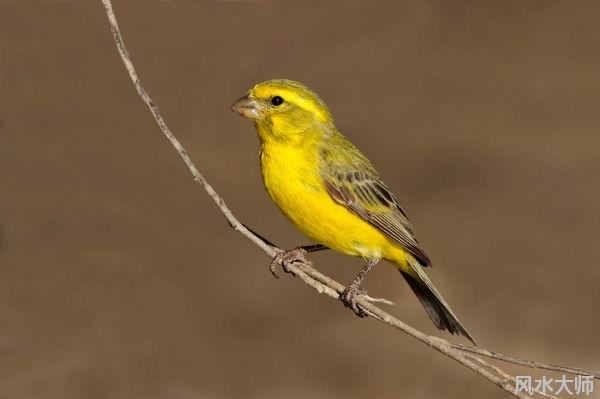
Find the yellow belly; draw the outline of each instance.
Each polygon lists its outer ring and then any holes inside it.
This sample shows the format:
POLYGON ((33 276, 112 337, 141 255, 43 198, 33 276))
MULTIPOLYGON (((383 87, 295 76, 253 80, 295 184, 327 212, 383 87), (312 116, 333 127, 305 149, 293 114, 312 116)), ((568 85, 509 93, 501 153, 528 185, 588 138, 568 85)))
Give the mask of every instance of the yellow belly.
POLYGON ((403 249, 392 242, 387 236, 342 205, 334 201, 327 192, 318 171, 318 159, 292 148, 263 149, 261 156, 261 164, 263 180, 268 193, 281 210, 296 226, 301 231, 314 241, 345 254, 367 258, 385 258, 401 264, 405 263, 405 253, 403 249))

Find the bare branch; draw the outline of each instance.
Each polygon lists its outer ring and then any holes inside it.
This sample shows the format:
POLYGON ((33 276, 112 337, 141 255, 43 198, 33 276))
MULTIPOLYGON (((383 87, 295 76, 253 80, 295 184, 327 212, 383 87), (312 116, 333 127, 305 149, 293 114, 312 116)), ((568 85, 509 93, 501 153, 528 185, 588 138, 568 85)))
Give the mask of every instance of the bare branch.
MULTIPOLYGON (((581 369, 546 364, 497 353, 475 347, 451 343, 447 340, 425 334, 408 325, 376 306, 372 302, 387 302, 376 298, 364 297, 358 299, 358 304, 371 316, 380 321, 405 333, 451 358, 488 380, 513 396, 524 399, 531 397, 522 392, 516 392, 516 383, 515 378, 507 374, 498 367, 487 362, 481 356, 536 369, 542 369, 562 372, 570 374, 591 375, 596 379, 600 379, 599 373, 581 369)), ((150 110, 162 133, 178 153, 194 179, 207 193, 213 200, 232 228, 251 241, 273 259, 281 250, 258 234, 253 232, 237 219, 221 197, 198 170, 185 149, 169 129, 160 113, 159 109, 149 96, 140 81, 125 45, 110 0, 101 0, 104 5, 116 46, 127 71, 140 97, 150 110)), ((298 262, 286 263, 284 268, 317 291, 337 300, 345 289, 343 285, 316 270, 309 260, 298 262)), ((538 397, 551 398, 556 397, 536 391, 538 397)))
POLYGON ((577 375, 586 375, 593 376, 595 380, 600 380, 600 373, 578 368, 565 367, 556 365, 542 363, 504 354, 494 352, 481 348, 452 343, 453 347, 462 351, 476 354, 505 362, 523 366, 534 369, 547 370, 566 373, 566 374, 577 375))

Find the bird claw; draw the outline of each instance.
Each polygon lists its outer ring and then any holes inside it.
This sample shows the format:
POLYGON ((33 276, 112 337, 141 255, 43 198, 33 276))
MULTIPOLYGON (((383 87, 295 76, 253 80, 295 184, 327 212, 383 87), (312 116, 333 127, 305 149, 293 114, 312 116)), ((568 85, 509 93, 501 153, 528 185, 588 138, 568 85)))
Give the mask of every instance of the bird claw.
POLYGON ((289 269, 289 265, 295 262, 308 262, 306 255, 307 251, 301 247, 297 247, 290 250, 285 250, 280 252, 276 254, 270 264, 269 268, 271 272, 275 278, 279 278, 279 275, 277 273, 277 268, 281 265, 282 270, 287 273, 294 273, 289 269))
POLYGON ((358 304, 358 299, 362 298, 368 298, 366 290, 350 286, 345 289, 340 296, 340 300, 344 303, 345 306, 353 310, 357 317, 363 318, 367 317, 368 313, 358 304))

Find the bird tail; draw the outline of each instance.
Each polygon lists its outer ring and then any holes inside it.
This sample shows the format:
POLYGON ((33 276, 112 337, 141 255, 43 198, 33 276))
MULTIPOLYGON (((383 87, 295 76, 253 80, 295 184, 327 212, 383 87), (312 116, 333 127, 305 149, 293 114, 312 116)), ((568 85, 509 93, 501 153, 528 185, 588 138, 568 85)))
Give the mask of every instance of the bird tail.
POLYGON ((442 296, 422 269, 422 266, 415 260, 409 259, 409 270, 399 270, 426 310, 429 316, 438 329, 442 330, 446 330, 452 334, 462 335, 469 339, 476 346, 475 340, 458 319, 442 296))

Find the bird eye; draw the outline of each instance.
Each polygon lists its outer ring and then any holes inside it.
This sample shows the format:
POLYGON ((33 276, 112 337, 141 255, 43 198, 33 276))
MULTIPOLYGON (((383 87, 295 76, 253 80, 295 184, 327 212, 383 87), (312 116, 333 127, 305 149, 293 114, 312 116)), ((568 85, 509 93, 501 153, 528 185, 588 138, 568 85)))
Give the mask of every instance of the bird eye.
POLYGON ((278 96, 274 96, 273 98, 272 96, 271 102, 274 106, 278 106, 282 104, 284 101, 282 97, 278 96))

